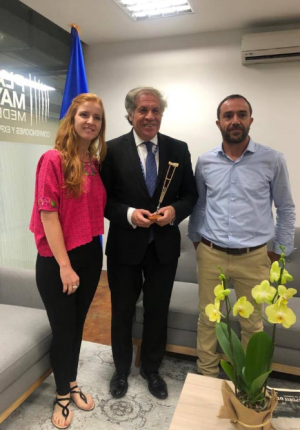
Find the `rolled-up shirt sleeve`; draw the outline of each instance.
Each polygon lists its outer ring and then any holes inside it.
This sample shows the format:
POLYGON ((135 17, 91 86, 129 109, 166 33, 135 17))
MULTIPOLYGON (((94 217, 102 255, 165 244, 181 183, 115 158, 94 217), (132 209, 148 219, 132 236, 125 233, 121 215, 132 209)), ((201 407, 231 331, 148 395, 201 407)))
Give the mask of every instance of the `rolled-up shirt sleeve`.
POLYGON ((271 190, 276 210, 276 217, 275 236, 273 244, 273 251, 278 254, 282 252, 279 245, 285 245, 285 254, 289 255, 294 249, 295 219, 295 207, 292 196, 288 172, 285 160, 282 154, 278 153, 275 170, 275 175, 271 183, 271 190))

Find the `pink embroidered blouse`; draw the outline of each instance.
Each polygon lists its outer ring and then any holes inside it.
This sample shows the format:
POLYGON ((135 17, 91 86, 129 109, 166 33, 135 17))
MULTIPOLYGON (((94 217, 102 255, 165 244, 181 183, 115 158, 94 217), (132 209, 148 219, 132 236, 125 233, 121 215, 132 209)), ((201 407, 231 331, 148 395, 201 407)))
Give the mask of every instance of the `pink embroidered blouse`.
POLYGON ((35 196, 32 214, 29 228, 34 234, 37 248, 40 255, 46 257, 53 255, 46 238, 40 215, 41 210, 58 212, 67 251, 90 242, 91 242, 93 237, 104 233, 104 210, 106 203, 106 192, 103 184, 98 172, 98 161, 92 161, 84 163, 84 191, 77 199, 66 195, 66 189, 63 188, 64 182, 61 154, 56 150, 48 150, 40 159, 37 168, 36 175, 35 196))

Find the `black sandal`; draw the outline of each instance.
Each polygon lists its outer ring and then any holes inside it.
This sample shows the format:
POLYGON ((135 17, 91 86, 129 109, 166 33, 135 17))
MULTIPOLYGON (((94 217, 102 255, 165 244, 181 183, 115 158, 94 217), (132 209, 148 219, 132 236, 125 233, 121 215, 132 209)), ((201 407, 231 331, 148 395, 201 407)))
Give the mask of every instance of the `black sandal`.
MULTIPOLYGON (((70 404, 70 397, 60 398, 55 397, 57 398, 54 400, 53 407, 54 408, 56 404, 60 406, 62 409, 62 414, 65 419, 67 419, 69 415, 70 412, 68 408, 70 404), (66 405, 59 403, 62 401, 68 401, 68 403, 66 405)), ((64 427, 60 427, 55 424, 54 423, 52 418, 52 423, 56 428, 61 429, 67 429, 70 425, 71 423, 64 427)))
MULTIPOLYGON (((79 394, 81 399, 87 404, 88 404, 87 398, 86 396, 81 390, 78 386, 79 385, 76 385, 70 389, 70 394, 79 394), (78 390, 75 389, 78 388, 78 390)), ((94 402, 93 406, 89 409, 80 408, 72 398, 70 399, 74 402, 78 409, 80 409, 84 411, 90 411, 94 409, 95 407, 95 402, 94 402)))

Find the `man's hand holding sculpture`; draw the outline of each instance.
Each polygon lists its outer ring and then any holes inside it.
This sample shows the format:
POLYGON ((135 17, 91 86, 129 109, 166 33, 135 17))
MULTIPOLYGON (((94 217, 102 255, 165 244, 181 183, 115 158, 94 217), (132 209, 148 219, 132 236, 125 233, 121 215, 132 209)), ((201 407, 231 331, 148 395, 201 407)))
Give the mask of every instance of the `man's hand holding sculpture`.
POLYGON ((167 206, 159 209, 159 211, 151 214, 149 211, 142 209, 135 209, 132 214, 131 220, 134 225, 145 228, 149 228, 153 223, 157 223, 161 227, 171 223, 175 219, 176 215, 175 210, 173 206, 167 206))

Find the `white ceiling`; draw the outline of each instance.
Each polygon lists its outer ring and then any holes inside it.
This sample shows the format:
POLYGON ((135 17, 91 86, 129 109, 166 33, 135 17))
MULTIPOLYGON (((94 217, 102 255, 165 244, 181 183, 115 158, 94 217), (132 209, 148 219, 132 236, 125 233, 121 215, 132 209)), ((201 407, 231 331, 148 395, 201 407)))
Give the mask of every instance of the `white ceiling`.
POLYGON ((300 24, 300 0, 189 0, 195 12, 191 15, 185 15, 163 19, 156 19, 144 21, 134 21, 112 0, 23 0, 21 1, 65 30, 70 31, 68 24, 77 23, 81 30, 81 38, 85 43, 90 44, 105 42, 112 42, 136 39, 182 35, 212 31, 250 28, 294 24, 300 24))

